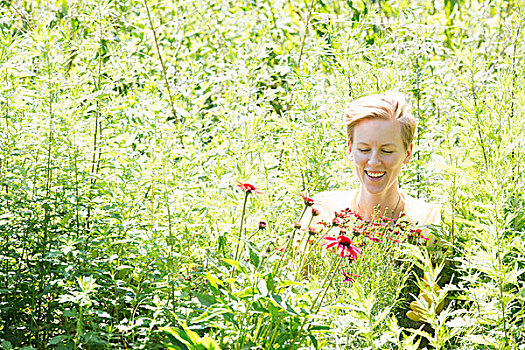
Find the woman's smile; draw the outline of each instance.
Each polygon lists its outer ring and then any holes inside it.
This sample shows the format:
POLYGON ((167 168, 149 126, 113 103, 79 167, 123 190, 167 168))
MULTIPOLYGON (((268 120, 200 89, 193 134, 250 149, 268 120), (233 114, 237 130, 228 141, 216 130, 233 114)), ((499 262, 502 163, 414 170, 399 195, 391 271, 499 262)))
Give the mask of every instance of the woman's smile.
POLYGON ((375 171, 365 170, 366 175, 375 181, 376 181, 381 178, 387 173, 383 171, 375 171))

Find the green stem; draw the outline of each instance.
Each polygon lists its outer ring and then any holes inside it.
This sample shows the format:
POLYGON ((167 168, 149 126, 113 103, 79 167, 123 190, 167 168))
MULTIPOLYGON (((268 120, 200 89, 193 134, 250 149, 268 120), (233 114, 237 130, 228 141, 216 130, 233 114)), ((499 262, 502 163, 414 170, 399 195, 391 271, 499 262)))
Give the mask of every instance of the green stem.
MULTIPOLYGON (((308 15, 306 21, 305 27, 305 31, 302 38, 301 43, 300 51, 298 61, 296 67, 296 68, 299 73, 301 62, 302 56, 303 54, 306 36, 307 36, 309 23, 311 18, 311 14, 313 9, 314 4, 316 0, 312 0, 310 4, 309 9, 308 15)), ((289 110, 292 104, 294 98, 293 91, 290 98, 290 100, 287 104, 287 110, 289 110)))
MULTIPOLYGON (((301 257, 300 264, 299 264, 295 274, 295 275, 296 280, 298 276, 302 267, 302 265, 304 261, 304 257, 307 245, 307 241, 306 240, 305 247, 303 253, 303 254, 301 257)), ((305 238, 308 233, 308 230, 313 220, 314 216, 312 215, 306 228, 306 230, 304 234, 299 243, 299 246, 305 238)))
POLYGON ((277 323, 276 324, 272 332, 271 339, 270 337, 270 342, 267 347, 266 349, 270 350, 272 349, 272 345, 274 341, 275 337, 277 333, 277 330, 279 326, 282 321, 282 316, 280 316, 277 323))
MULTIPOLYGON (((334 264, 328 275, 325 278, 322 285, 324 289, 320 301, 319 298, 320 294, 317 295, 317 297, 312 304, 311 311, 314 309, 317 302, 319 300, 319 304, 318 305, 314 313, 314 314, 318 312, 326 294, 328 289, 332 282, 336 274, 335 271, 337 271, 340 266, 343 259, 337 259, 337 264, 334 264)), ((306 321, 306 317, 305 317, 292 341, 292 343, 289 350, 293 350, 297 339, 301 333, 303 328, 306 321)))
POLYGON ((143 0, 147 11, 147 14, 151 29, 153 33, 155 45, 157 52, 161 65, 162 70, 167 91, 168 99, 169 100, 172 114, 175 121, 177 124, 179 121, 175 109, 169 83, 168 83, 166 71, 164 63, 158 43, 157 35, 153 24, 148 5, 147 0, 143 0))
POLYGON ((243 206, 241 217, 240 229, 239 229, 237 246, 236 248, 235 259, 233 260, 237 261, 238 257, 239 247, 241 244, 241 239, 244 223, 244 219, 246 208, 247 201, 249 194, 249 192, 245 192, 245 196, 243 206))
MULTIPOLYGON (((273 272, 274 276, 278 271, 279 273, 283 260, 284 262, 284 258, 285 252, 288 252, 292 244, 295 237, 295 235, 298 230, 299 229, 295 229, 292 231, 292 235, 290 239, 288 240, 287 245, 281 256, 281 259, 280 259, 276 269, 273 272)), ((301 221, 307 208, 309 207, 305 206, 303 209, 298 221, 299 222, 301 221)))
POLYGON ((323 284, 324 291, 320 300, 319 301, 319 294, 316 299, 312 305, 312 310, 313 308, 317 302, 318 299, 319 303, 314 313, 318 312, 325 297, 328 289, 337 273, 336 272, 339 268, 343 259, 344 258, 339 258, 341 259, 336 259, 338 260, 337 264, 334 264, 335 268, 330 271, 329 275, 327 275, 323 284), (329 283, 326 283, 328 279, 329 279, 329 283))

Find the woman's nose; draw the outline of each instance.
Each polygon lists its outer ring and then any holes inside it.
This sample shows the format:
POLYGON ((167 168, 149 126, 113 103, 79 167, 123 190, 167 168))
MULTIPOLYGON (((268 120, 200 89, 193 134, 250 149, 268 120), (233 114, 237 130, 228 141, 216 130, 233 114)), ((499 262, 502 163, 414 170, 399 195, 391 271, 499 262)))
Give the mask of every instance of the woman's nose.
POLYGON ((376 165, 380 165, 381 161, 377 152, 372 152, 368 161, 369 165, 373 166, 376 165))

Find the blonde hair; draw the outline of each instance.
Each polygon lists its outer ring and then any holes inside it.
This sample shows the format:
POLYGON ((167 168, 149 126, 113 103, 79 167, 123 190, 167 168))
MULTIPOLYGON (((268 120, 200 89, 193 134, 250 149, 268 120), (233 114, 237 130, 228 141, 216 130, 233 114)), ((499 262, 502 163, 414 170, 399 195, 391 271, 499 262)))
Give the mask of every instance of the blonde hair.
POLYGON ((412 142, 414 137, 416 126, 416 121, 411 112, 411 107, 407 102, 403 94, 395 92, 386 92, 384 93, 371 95, 362 97, 355 100, 350 103, 345 110, 343 118, 343 122, 347 127, 347 136, 350 145, 353 141, 353 135, 355 126, 362 120, 371 119, 399 120, 401 126, 401 135, 404 146, 406 150, 412 142))

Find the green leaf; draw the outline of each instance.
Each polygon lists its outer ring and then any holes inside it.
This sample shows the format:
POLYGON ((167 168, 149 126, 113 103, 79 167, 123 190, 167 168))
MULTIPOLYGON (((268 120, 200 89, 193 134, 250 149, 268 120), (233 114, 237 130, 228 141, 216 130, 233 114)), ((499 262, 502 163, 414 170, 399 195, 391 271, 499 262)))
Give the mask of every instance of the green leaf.
POLYGON ((260 279, 258 283, 257 282, 257 287, 260 293, 263 297, 266 297, 268 294, 268 288, 265 280, 264 279, 260 279))
POLYGON ((238 270, 241 272, 245 272, 245 268, 238 262, 232 259, 223 258, 222 261, 223 261, 229 265, 233 266, 238 270))
POLYGON ((210 272, 207 272, 206 278, 207 278, 209 282, 212 287, 218 290, 218 285, 224 286, 223 281, 219 279, 214 276, 211 275, 210 272))
POLYGON ((217 342, 213 339, 209 337, 204 337, 199 340, 199 345, 203 346, 205 350, 221 350, 217 342))
POLYGON ((63 342, 65 340, 69 338, 71 338, 65 335, 58 335, 60 336, 56 336, 49 340, 48 345, 56 345, 63 342))
POLYGON ((201 293, 194 291, 192 291, 192 294, 198 299, 201 304, 207 307, 217 303, 217 298, 216 300, 215 296, 201 293))
POLYGON ((250 262, 255 268, 258 268, 260 263, 259 253, 257 251, 255 245, 251 242, 247 241, 248 246, 249 250, 250 262))
MULTIPOLYGON (((183 329, 166 326, 158 328, 163 332, 166 333, 174 337, 177 341, 181 343, 187 347, 192 348, 198 343, 199 337, 196 333, 188 329, 183 329)), ((181 346, 177 344, 173 344, 178 350, 181 346)))
POLYGON ((246 287, 246 288, 238 292, 231 294, 238 298, 252 297, 255 293, 255 289, 251 287, 246 287))
POLYGON ((281 282, 277 288, 279 289, 282 288, 290 286, 301 286, 302 284, 296 281, 284 280, 286 281, 281 282))
POLYGON ((0 345, 3 348, 1 349, 10 350, 13 348, 11 343, 9 341, 5 340, 1 342, 0 345))

